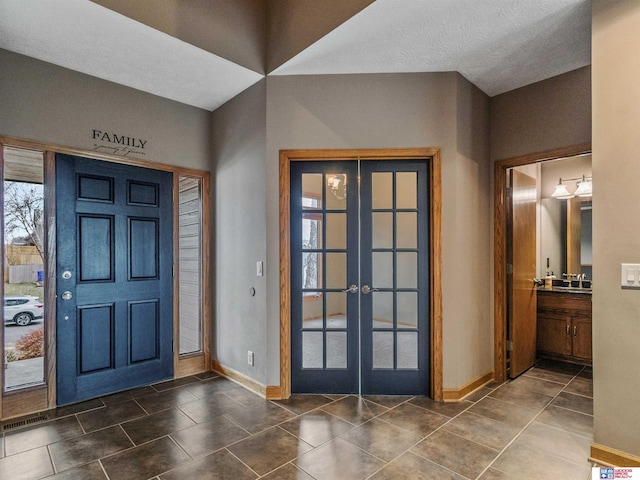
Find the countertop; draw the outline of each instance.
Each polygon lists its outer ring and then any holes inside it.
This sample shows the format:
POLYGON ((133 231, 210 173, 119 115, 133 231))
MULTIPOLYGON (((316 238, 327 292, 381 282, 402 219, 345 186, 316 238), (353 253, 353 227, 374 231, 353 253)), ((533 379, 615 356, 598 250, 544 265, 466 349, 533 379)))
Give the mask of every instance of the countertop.
POLYGON ((584 295, 592 295, 592 288, 567 287, 554 286, 550 289, 540 286, 536 288, 540 292, 563 293, 575 294, 584 295))

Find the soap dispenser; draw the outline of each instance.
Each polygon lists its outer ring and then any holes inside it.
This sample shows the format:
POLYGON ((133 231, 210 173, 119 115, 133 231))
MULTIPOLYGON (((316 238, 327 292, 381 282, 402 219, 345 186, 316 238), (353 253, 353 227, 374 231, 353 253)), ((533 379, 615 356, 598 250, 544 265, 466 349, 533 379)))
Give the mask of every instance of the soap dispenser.
POLYGON ((553 286, 553 281, 556 278, 553 272, 551 271, 552 272, 547 272, 547 276, 545 278, 545 289, 547 290, 551 290, 553 286))

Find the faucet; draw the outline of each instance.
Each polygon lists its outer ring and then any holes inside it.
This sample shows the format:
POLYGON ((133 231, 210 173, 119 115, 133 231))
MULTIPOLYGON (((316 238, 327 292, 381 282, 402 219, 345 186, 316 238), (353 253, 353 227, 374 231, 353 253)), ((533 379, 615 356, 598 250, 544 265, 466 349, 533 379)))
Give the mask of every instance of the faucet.
POLYGON ((578 274, 579 286, 579 288, 583 288, 583 281, 586 280, 586 273, 581 273, 583 274, 578 274))

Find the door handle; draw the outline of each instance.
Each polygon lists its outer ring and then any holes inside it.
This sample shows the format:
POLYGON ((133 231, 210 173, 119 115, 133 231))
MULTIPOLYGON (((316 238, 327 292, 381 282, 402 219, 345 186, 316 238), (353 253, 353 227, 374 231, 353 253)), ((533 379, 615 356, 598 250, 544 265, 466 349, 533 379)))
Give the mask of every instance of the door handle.
POLYGON ((365 284, 365 285, 362 286, 362 293, 366 295, 372 292, 376 292, 380 290, 377 288, 372 288, 365 284))
POLYGON ((350 293, 355 294, 353 293, 358 293, 358 289, 357 285, 353 284, 348 288, 341 291, 345 293, 350 293))
POLYGON ((570 336, 570 325, 568 324, 566 324, 566 335, 567 337, 570 336))
POLYGON ((574 325, 573 334, 574 332, 574 338, 577 337, 577 326, 574 325))

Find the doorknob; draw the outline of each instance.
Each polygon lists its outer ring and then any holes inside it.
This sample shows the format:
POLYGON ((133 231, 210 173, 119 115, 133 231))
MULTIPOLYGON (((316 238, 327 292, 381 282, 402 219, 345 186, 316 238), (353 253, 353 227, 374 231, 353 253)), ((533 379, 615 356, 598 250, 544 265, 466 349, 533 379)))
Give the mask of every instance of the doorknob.
POLYGON ((362 286, 362 293, 366 295, 372 292, 376 292, 380 290, 377 288, 372 288, 365 284, 365 285, 362 286))
POLYGON ((63 300, 69 300, 73 298, 73 294, 69 291, 64 291, 61 296, 63 300))
POLYGON ((358 289, 357 285, 353 284, 350 287, 344 290, 342 290, 342 292, 347 293, 358 293, 358 289))

